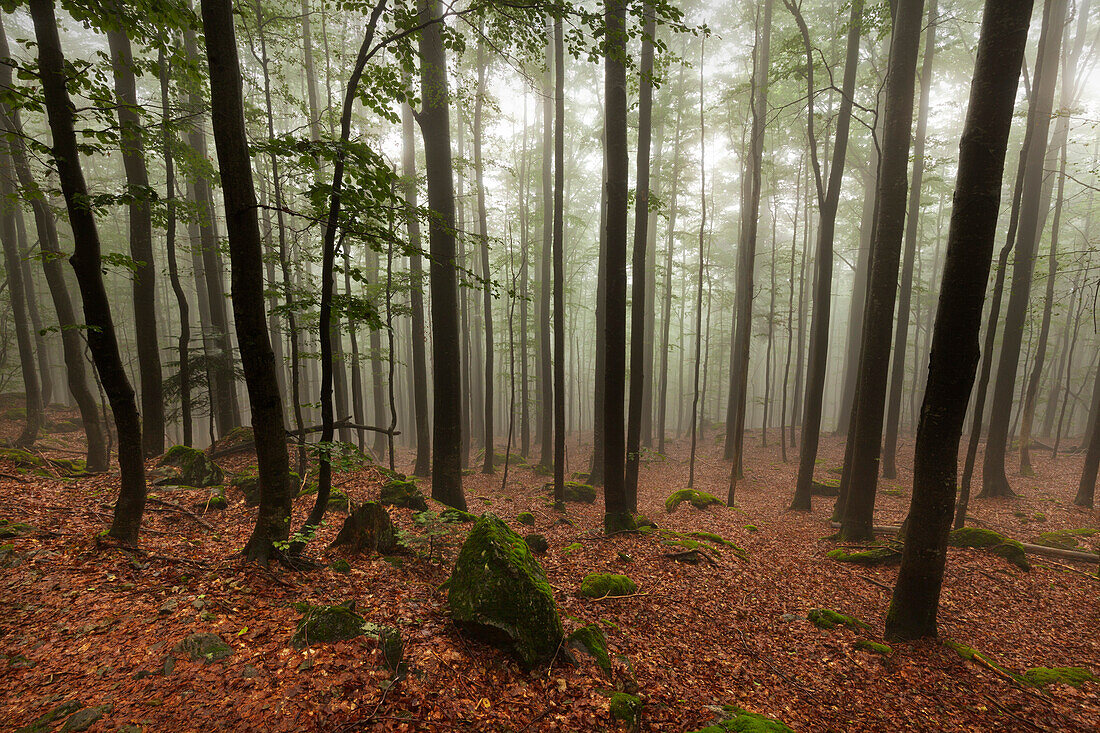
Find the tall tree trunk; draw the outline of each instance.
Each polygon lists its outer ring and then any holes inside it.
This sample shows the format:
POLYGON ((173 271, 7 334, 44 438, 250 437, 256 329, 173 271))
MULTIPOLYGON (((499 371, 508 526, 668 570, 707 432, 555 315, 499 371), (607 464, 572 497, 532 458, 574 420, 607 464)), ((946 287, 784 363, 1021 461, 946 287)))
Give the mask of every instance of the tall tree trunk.
POLYGON ((121 485, 109 535, 124 544, 136 545, 146 494, 140 418, 134 394, 121 359, 109 302, 103 282, 100 243, 93 210, 88 206, 88 193, 79 159, 79 151, 74 125, 74 108, 66 87, 65 59, 60 44, 53 0, 32 0, 29 4, 37 41, 39 70, 45 97, 46 112, 53 139, 53 154, 73 233, 74 253, 69 260, 76 274, 84 306, 84 322, 88 327, 86 338, 104 390, 112 409, 119 441, 118 457, 121 474, 121 485))
MULTIPOLYGON (((432 489, 433 498, 452 507, 465 509, 466 504, 462 486, 461 455, 461 379, 459 339, 457 277, 455 266, 455 205, 452 156, 450 147, 449 96, 446 72, 446 56, 439 22, 432 22, 420 34, 421 78, 423 106, 419 118, 424 141, 429 206, 433 213, 429 226, 431 301, 433 343, 434 399, 432 489)), ((419 0, 421 23, 440 19, 440 0, 419 0)))
POLYGON ((565 118, 564 95, 564 35, 562 18, 559 14, 554 19, 554 187, 553 214, 553 259, 554 281, 553 287, 554 337, 554 485, 555 506, 564 508, 565 441, 566 429, 565 396, 565 334, 566 330, 564 298, 565 275, 564 266, 564 126, 565 118))
POLYGON ((937 616, 956 486, 959 441, 978 362, 982 310, 995 239, 1004 163, 1021 65, 1031 17, 1032 0, 989 0, 985 6, 970 99, 960 147, 960 158, 941 289, 929 365, 928 385, 922 406, 915 452, 914 489, 901 565, 886 621, 886 638, 905 641, 937 634, 937 616))
MULTIPOLYGON (((688 488, 693 488, 698 437, 700 392, 700 370, 702 362, 702 318, 705 254, 704 246, 707 216, 706 203, 706 160, 705 155, 706 145, 704 72, 705 52, 705 38, 700 41, 699 111, 700 133, 700 206, 701 212, 698 239, 698 247, 699 257, 697 275, 694 352, 695 358, 693 382, 690 432, 691 436, 688 488)), ((681 352, 684 349, 682 327, 681 328, 681 352)))
POLYGON ((483 442, 484 450, 482 473, 493 474, 495 458, 494 431, 494 354, 491 277, 484 182, 483 137, 483 118, 484 98, 487 93, 487 63, 484 46, 484 36, 479 34, 477 49, 477 87, 474 107, 473 130, 474 161, 477 191, 477 206, 480 259, 481 259, 485 346, 484 365, 484 395, 483 442))
MULTIPOLYGON (((28 315, 31 327, 31 334, 35 347, 37 368, 38 372, 42 407, 47 408, 54 400, 50 358, 48 345, 45 336, 45 331, 40 314, 34 277, 30 262, 33 255, 28 239, 28 235, 22 210, 17 208, 15 217, 21 274, 28 315)), ((13 192, 15 191, 17 176, 10 170, 13 192)), ((12 157, 11 165, 14 169, 14 159, 13 146, 9 144, 9 153, 12 157)))
POLYGON ((183 445, 193 446, 193 434, 191 394, 191 371, 189 347, 190 335, 190 307, 179 276, 176 249, 176 205, 175 160, 174 151, 176 142, 171 120, 170 75, 170 64, 163 49, 159 53, 160 84, 162 113, 162 145, 165 163, 166 189, 166 249, 171 287, 176 300, 180 322, 180 330, 177 342, 183 445))
POLYGON ((425 327, 424 314, 422 248, 417 196, 417 179, 413 112, 407 103, 402 105, 402 165, 404 180, 404 194, 408 209, 406 220, 409 242, 410 297, 411 302, 413 395, 416 442, 416 456, 413 473, 418 476, 428 476, 431 469, 431 446, 429 429, 427 375, 425 356, 425 327))
POLYGON ((807 113, 807 133, 819 207, 819 218, 813 310, 809 349, 809 360, 802 428, 802 443, 795 494, 790 508, 808 512, 811 508, 812 485, 820 437, 823 395, 827 370, 834 240, 836 217, 846 157, 858 58, 863 2, 855 0, 851 8, 841 103, 838 113, 836 138, 827 186, 823 184, 814 130, 813 94, 813 54, 808 29, 796 5, 786 2, 799 24, 807 57, 808 108, 807 113))
POLYGON ((787 412, 788 390, 793 344, 794 292, 796 277, 794 269, 797 249, 799 209, 802 197, 801 185, 804 158, 800 158, 796 184, 794 217, 792 223, 792 238, 790 258, 790 281, 788 291, 788 304, 786 324, 786 353, 783 382, 780 426, 781 458, 784 463, 788 462, 787 449, 787 412))
POLYGON ((847 540, 863 540, 872 538, 872 518, 878 473, 894 311, 907 196, 907 169, 912 131, 915 77, 924 0, 899 0, 895 17, 887 79, 880 173, 876 188, 877 214, 871 252, 871 271, 866 315, 864 321, 852 440, 851 461, 846 461, 847 497, 841 521, 841 535, 847 540))
MULTIPOLYGON (((661 455, 665 454, 667 404, 668 398, 670 333, 671 319, 673 257, 675 246, 675 229, 677 217, 677 197, 679 188, 681 160, 681 146, 682 104, 676 103, 677 114, 675 127, 672 172, 668 184, 671 193, 669 198, 668 225, 664 269, 662 318, 662 331, 657 408, 657 450, 661 455)), ((683 65, 681 65, 677 87, 680 94, 684 91, 683 74, 683 65)), ((673 95, 674 100, 679 100, 679 95, 673 95)))
POLYGON ((529 299, 529 260, 528 256, 529 240, 529 189, 527 96, 525 92, 524 97, 523 137, 520 165, 520 208, 521 249, 522 255, 520 267, 520 379, 520 455, 525 459, 529 456, 530 448, 529 358, 528 341, 529 317, 528 307, 529 299))
POLYGON ((1033 126, 1023 178, 1018 231, 1013 264, 1012 281, 1005 316, 1000 359, 994 384, 990 415, 990 425, 983 465, 983 481, 981 497, 1014 496, 1006 475, 1005 464, 1020 351, 1026 318, 1036 251, 1040 234, 1040 219, 1046 214, 1040 210, 1044 165, 1054 92, 1058 75, 1058 62, 1066 10, 1066 0, 1052 0, 1045 7, 1032 100, 1036 114, 1029 114, 1029 121, 1033 126))
MULTIPOLYGON (((547 71, 544 80, 542 113, 543 131, 541 182, 542 216, 542 238, 540 272, 539 333, 539 360, 540 388, 538 433, 540 444, 540 466, 544 469, 553 469, 553 445, 554 427, 553 416, 554 388, 552 371, 551 314, 553 211, 553 131, 554 109, 552 69, 553 41, 549 40, 552 30, 549 17, 547 23, 547 71)), ((593 456, 593 474, 596 464, 593 456)))
POLYGON ((627 138, 626 41, 626 0, 608 0, 605 7, 605 25, 604 88, 605 106, 604 135, 607 174, 606 275, 607 291, 606 304, 604 398, 604 464, 605 531, 610 533, 630 526, 631 522, 625 489, 625 444, 624 425, 626 325, 626 268, 629 164, 627 138))
POLYGON ((772 16, 774 0, 764 0, 762 21, 758 27, 753 57, 753 71, 751 101, 752 115, 752 131, 750 139, 750 174, 747 189, 747 201, 743 205, 737 264, 737 282, 735 294, 735 329, 731 347, 731 377, 726 429, 725 457, 732 460, 728 504, 733 505, 737 481, 744 476, 743 459, 744 425, 748 399, 748 376, 752 335, 752 306, 754 295, 754 277, 767 106, 772 16))
POLYGON ((1098 368, 1093 389, 1093 394, 1091 412, 1091 423, 1086 434, 1086 454, 1078 490, 1074 500, 1075 505, 1090 509, 1094 509, 1094 500, 1098 471, 1100 467, 1100 419, 1096 419, 1100 412, 1100 368, 1098 368))
POLYGON ((288 459, 285 428, 274 359, 267 328, 263 287, 263 255, 249 150, 245 128, 241 70, 239 64, 231 0, 202 0, 202 14, 210 79, 212 123, 222 186, 230 253, 232 302, 238 342, 249 398, 260 480, 260 504, 254 530, 243 551, 246 558, 266 565, 276 552, 276 543, 288 537, 292 495, 288 480, 288 459))
POLYGON ((650 160, 652 136, 651 129, 653 88, 652 81, 654 52, 652 39, 656 32, 655 12, 651 1, 644 4, 644 19, 639 74, 640 93, 639 106, 637 169, 635 193, 635 224, 633 240, 630 357, 629 409, 626 439, 625 488, 627 511, 637 513, 637 488, 640 456, 644 381, 653 360, 647 364, 645 358, 648 279, 652 276, 646 271, 649 215, 650 160))
MULTIPOLYGON (((920 82, 920 101, 913 147, 913 163, 909 195, 908 216, 905 224, 903 260, 889 388, 883 451, 882 473, 884 478, 893 479, 897 476, 896 461, 902 392, 905 379, 905 368, 913 288, 913 274, 916 255, 925 159, 925 150, 930 101, 930 95, 938 18, 937 0, 931 0, 928 10, 928 20, 920 82)), ((914 350, 918 358, 921 353, 919 347, 914 350)))
MULTIPOLYGON (((152 225, 149 180, 146 165, 143 132, 139 116, 133 58, 129 38, 121 28, 112 28, 107 32, 114 78, 115 91, 118 101, 117 114, 120 130, 120 145, 130 199, 129 208, 129 228, 130 252, 133 263, 133 298, 142 419, 143 452, 147 456, 158 455, 164 451, 165 418, 156 311, 156 293, 152 241, 152 225)), ((121 15, 115 12, 113 21, 121 23, 121 15)))
MULTIPOLYGON (((32 176, 25 147, 23 129, 19 111, 0 99, 0 112, 3 116, 3 126, 10 138, 9 151, 21 191, 20 195, 29 200, 34 216, 39 245, 43 253, 42 264, 60 329, 69 390, 78 406, 87 442, 86 464, 89 471, 102 472, 108 469, 110 457, 96 399, 89 390, 85 367, 84 348, 61 262, 62 258, 54 216, 46 196, 32 176)), ((13 89, 12 66, 0 63, 0 87, 13 89)), ((0 20, 0 58, 11 58, 3 24, 0 20)))

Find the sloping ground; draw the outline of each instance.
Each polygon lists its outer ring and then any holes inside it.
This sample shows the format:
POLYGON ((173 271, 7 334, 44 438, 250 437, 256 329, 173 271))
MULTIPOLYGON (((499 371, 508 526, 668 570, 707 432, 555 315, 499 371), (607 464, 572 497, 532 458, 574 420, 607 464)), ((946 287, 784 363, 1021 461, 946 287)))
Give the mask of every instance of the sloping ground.
MULTIPOLYGON (((760 448, 754 435, 737 509, 696 510, 686 503, 667 515, 663 500, 686 482, 685 450, 643 465, 640 509, 665 530, 711 532, 747 550, 744 560, 731 548, 700 550, 714 561, 691 565, 670 560, 667 534, 600 536, 602 504, 568 504, 569 524, 560 523, 534 470, 513 466, 504 491, 498 475, 466 477, 470 510, 495 512, 519 532, 545 534, 551 548, 542 561, 569 630, 592 622, 607 633, 614 675, 609 681, 588 656, 527 674, 495 648, 461 637, 447 616, 444 583, 467 524, 415 526, 411 510, 390 510, 422 557, 350 558, 351 572, 260 570, 233 557, 246 540, 254 514, 232 490, 226 511, 203 511, 206 490, 159 490, 158 497, 190 508, 202 521, 165 505, 150 505, 139 554, 121 552, 96 537, 107 525, 118 477, 102 476, 68 481, 24 474, 0 460, 0 490, 0 518, 33 526, 16 538, 0 577, 0 728, 25 726, 66 701, 109 708, 88 730, 248 730, 300 731, 401 730, 565 731, 626 729, 610 717, 608 691, 619 688, 642 695, 641 730, 692 731, 715 719, 714 706, 728 703, 780 719, 798 731, 1093 731, 1100 717, 1100 684, 1023 687, 1008 675, 1033 667, 1082 666, 1100 674, 1098 581, 1085 575, 1097 567, 1035 558, 1030 574, 979 550, 950 550, 941 621, 942 636, 980 651, 1009 673, 962 657, 940 642, 895 646, 887 656, 857 648, 859 640, 880 641, 895 569, 843 565, 824 556, 836 543, 825 538, 832 500, 816 498, 812 516, 787 512, 795 467, 779 462, 777 447, 760 448), (338 603, 350 599, 368 621, 401 629, 410 674, 383 693, 389 675, 376 641, 366 637, 296 651, 289 644, 301 615, 292 602, 338 603), (584 574, 600 571, 627 574, 640 585, 636 596, 590 600, 576 594, 584 574), (197 631, 217 633, 234 651, 221 662, 194 662, 173 647, 197 631), (831 608, 866 622, 871 628, 820 629, 805 618, 815 608, 831 608), (525 510, 535 515, 533 528, 514 521, 525 510)), ((1071 507, 1080 458, 1038 464, 1038 478, 1017 481, 1022 500, 974 502, 972 514, 983 523, 1024 541, 1043 531, 1100 526, 1100 514, 1071 507)), ((881 485, 902 495, 880 494, 877 522, 898 522, 907 508, 909 475, 881 485)), ((709 448, 699 467, 697 487, 725 498, 728 466, 709 448)), ((354 502, 377 498, 379 475, 367 468, 336 478, 354 502)), ((310 550, 320 563, 339 557, 325 551, 344 517, 333 513, 310 550)), ((828 441, 821 465, 822 478, 843 459, 840 445, 828 441)), ((231 471, 255 459, 244 453, 220 461, 231 471)), ((295 527, 308 511, 311 497, 296 501, 295 527)), ((576 471, 585 446, 573 446, 576 471)))

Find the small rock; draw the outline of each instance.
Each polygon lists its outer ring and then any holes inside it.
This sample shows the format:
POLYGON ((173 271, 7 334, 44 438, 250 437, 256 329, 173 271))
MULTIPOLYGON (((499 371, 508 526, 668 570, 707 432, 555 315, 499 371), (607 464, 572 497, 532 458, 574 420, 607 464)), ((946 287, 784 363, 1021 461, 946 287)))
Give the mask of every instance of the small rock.
POLYGON ((84 708, 73 713, 66 721, 61 729, 62 733, 71 733, 86 730, 103 717, 104 714, 110 710, 109 705, 84 708))
POLYGON ((234 653, 233 649, 217 635, 212 633, 198 633, 190 635, 176 645, 175 651, 186 653, 191 660, 208 662, 219 661, 228 657, 234 653))
POLYGON ((259 676, 259 672, 257 668, 252 665, 245 665, 242 670, 241 673, 242 678, 249 679, 257 678, 259 676))

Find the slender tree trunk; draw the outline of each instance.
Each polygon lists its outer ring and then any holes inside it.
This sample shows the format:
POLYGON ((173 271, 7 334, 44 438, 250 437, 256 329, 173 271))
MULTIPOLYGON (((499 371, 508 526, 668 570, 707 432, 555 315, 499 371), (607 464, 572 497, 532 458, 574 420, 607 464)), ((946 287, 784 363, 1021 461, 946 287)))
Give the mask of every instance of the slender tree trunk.
POLYGON ((411 303, 413 396, 416 439, 416 456, 413 474, 426 477, 431 471, 431 446, 429 429, 427 375, 425 356, 425 332, 423 286, 424 279, 421 252, 422 247, 419 215, 417 211, 417 179, 413 113, 409 104, 402 104, 402 132, 403 148, 402 161, 405 189, 404 194, 408 209, 406 220, 409 240, 410 299, 411 303))
POLYGON ((754 277, 767 106, 773 0, 764 0, 762 21, 758 29, 753 59, 753 72, 751 101, 752 113, 752 125, 750 159, 751 170, 747 190, 748 195, 743 210, 738 251, 735 314, 735 330, 731 348, 731 379, 726 431, 725 457, 732 460, 728 501, 733 506, 737 481, 744 476, 743 457, 744 425, 748 399, 748 376, 752 335, 752 306, 754 295, 754 277))
POLYGON ((807 57, 808 106, 807 113, 807 132, 819 206, 819 219, 814 288, 814 302, 809 349, 809 360, 802 428, 802 443, 795 494, 790 508, 808 512, 811 508, 812 485, 820 437, 823 397, 827 370, 835 223, 846 157, 857 66, 863 6, 861 0, 852 3, 847 44, 841 104, 838 113, 836 140, 827 185, 823 184, 813 124, 813 54, 808 29, 795 5, 787 2, 799 25, 807 57))
POLYGON ((801 191, 803 159, 800 158, 796 184, 794 217, 792 223, 792 239, 790 259, 790 281, 788 291, 788 304, 786 324, 787 340, 780 415, 780 426, 781 458, 784 463, 788 462, 787 449, 787 401, 793 342, 794 295, 795 275, 794 266, 797 248, 798 232, 799 207, 802 197, 801 191))
POLYGON ((990 425, 983 466, 983 483, 981 497, 1014 496, 1005 472, 1005 464, 1009 438, 1009 429, 1023 334, 1027 313, 1036 250, 1041 233, 1040 224, 1045 212, 1040 211, 1044 164, 1055 87, 1058 74, 1058 62, 1066 10, 1066 0, 1051 0, 1044 9, 1044 19, 1040 40, 1032 102, 1036 114, 1029 114, 1033 137, 1029 142, 1022 186, 1019 221, 1013 266, 1013 276, 1005 316, 1001 352, 994 384, 990 415, 990 425))
POLYGON ((1093 395, 1091 411, 1091 421, 1085 439, 1086 453, 1078 490, 1074 500, 1075 505, 1090 509, 1094 509, 1094 500, 1098 471, 1100 467, 1100 419, 1096 419, 1100 414, 1100 368, 1098 368, 1093 389, 1093 395))
MULTIPOLYGON (((700 392, 700 370, 702 362, 702 317, 705 253, 704 243, 707 214, 706 205, 706 161, 705 154, 706 144, 704 76, 703 76, 705 57, 705 38, 700 41, 699 111, 700 131, 700 201, 701 213, 698 240, 699 261, 697 275, 695 339, 694 347, 695 361, 694 367, 690 431, 691 435, 688 488, 693 488, 698 437, 700 392)), ((683 350, 683 335, 681 326, 681 350, 683 350)))
POLYGON ((482 151, 484 98, 487 93, 486 69, 487 65, 483 36, 479 35, 477 47, 477 87, 474 107, 473 130, 474 161, 477 192, 478 227, 482 276, 483 308, 485 345, 484 366, 483 442, 484 450, 482 473, 493 474, 495 457, 494 434, 494 354, 491 277, 484 182, 484 163, 482 151))
MULTIPOLYGON (((461 421, 461 381, 458 311, 457 275, 455 267, 455 204, 452 155, 450 146, 449 97, 446 69, 446 56, 439 23, 431 23, 421 32, 419 45, 421 61, 422 108, 418 119, 424 139, 429 208, 434 212, 429 225, 432 332, 433 338, 434 402, 432 488, 433 498, 452 507, 465 509, 466 504, 462 486, 461 457, 462 436, 461 421)), ((440 0, 420 0, 419 9, 423 23, 440 18, 440 0)))
POLYGON ((530 454, 530 418, 528 330, 530 326, 528 309, 529 295, 529 267, 528 262, 529 232, 529 212, 528 185, 529 187, 527 97, 525 92, 524 97, 523 137, 520 165, 520 208, 521 250, 523 254, 520 267, 520 378, 520 454, 525 460, 530 454))
MULTIPOLYGON (((29 244, 26 226, 22 209, 17 207, 15 219, 17 235, 19 262, 27 311, 30 322, 32 339, 34 343, 42 407, 47 408, 54 401, 54 397, 48 344, 45 338, 45 331, 40 314, 33 272, 29 262, 34 255, 29 244)), ((14 194, 17 181, 17 176, 12 169, 10 173, 14 194)), ((9 145, 9 152, 12 156, 11 167, 14 168, 14 146, 9 145)))
MULTIPOLYGON (((553 447, 554 425, 553 420, 554 388, 552 368, 551 317, 553 210, 553 130, 554 108, 552 68, 553 42, 549 39, 547 47, 547 73, 544 80, 542 114, 543 136, 541 180, 542 218, 542 239, 540 271, 539 336, 539 359, 540 389, 538 434, 540 443, 540 466, 544 469, 553 469, 553 447)), ((551 21, 548 17, 546 26, 548 39, 552 35, 551 21)))
POLYGON ((986 2, 968 111, 963 132, 943 280, 930 356, 928 385, 922 407, 915 452, 914 489, 901 565, 886 622, 887 639, 907 640, 936 635, 938 609, 956 486, 959 441, 979 357, 979 338, 983 304, 994 244, 1006 149, 1033 0, 991 0, 986 2))
POLYGON ((761 436, 761 446, 766 448, 769 420, 769 410, 771 393, 772 360, 775 314, 775 274, 777 201, 773 198, 771 217, 772 222, 770 264, 769 311, 767 326, 767 339, 765 359, 765 383, 763 409, 763 418, 761 436))
POLYGON ((129 39, 123 30, 112 29, 107 33, 114 76, 115 91, 118 101, 117 113, 120 129, 120 144, 128 189, 130 194, 129 213, 130 254, 133 261, 133 292, 135 339, 137 347, 142 420, 143 451, 146 456, 158 455, 164 451, 165 418, 156 311, 155 270, 152 245, 152 225, 149 181, 146 167, 143 132, 139 116, 133 58, 129 39))
POLYGON ((888 67, 883 129, 882 158, 876 190, 877 214, 871 252, 871 271, 866 315, 864 321, 850 461, 846 461, 847 499, 841 519, 841 536, 849 541, 871 539, 874 502, 878 476, 894 310, 904 225, 908 181, 906 176, 911 141, 915 77, 924 0, 898 0, 888 67))
POLYGON ((554 183, 553 218, 553 259, 554 281, 553 287, 554 335, 554 491, 556 507, 564 508, 565 441, 566 429, 565 396, 565 337, 566 333, 564 291, 565 281, 564 258, 564 126, 565 118, 564 95, 564 59, 565 55, 563 22, 560 15, 554 18, 554 183))
MULTIPOLYGON (((882 473, 884 478, 893 479, 897 477, 896 459, 903 384, 905 380, 905 368, 913 288, 913 272, 917 249, 918 228, 925 161, 925 149, 938 19, 938 0, 931 0, 928 11, 928 20, 920 82, 920 102, 914 139, 912 177, 909 194, 908 216, 905 224, 903 262, 890 379, 884 440, 882 473)), ((921 351, 918 346, 915 351, 919 358, 921 351)))
MULTIPOLYGON (((664 268, 662 322, 662 343, 658 376, 659 380, 657 414, 657 452, 663 455, 666 449, 666 422, 668 395, 670 334, 671 318, 673 257, 675 245, 675 229, 678 209, 677 200, 680 178, 681 156, 681 130, 683 105, 676 103, 677 111, 674 144, 672 172, 668 185, 671 192, 669 199, 669 217, 664 268)), ((684 91, 683 74, 683 66, 681 66, 677 87, 680 92, 684 91)), ((678 100, 679 96, 674 96, 673 100, 678 100)))
POLYGON ((121 474, 121 485, 109 535, 125 545, 136 545, 146 497, 140 418, 135 397, 120 356, 110 305, 103 282, 100 243, 93 210, 88 205, 88 192, 80 164, 79 151, 74 125, 74 108, 66 87, 65 59, 61 48, 52 0, 31 0, 29 7, 36 35, 40 77, 45 97, 45 106, 53 141, 53 155, 73 232, 74 252, 70 260, 76 275, 84 306, 84 322, 88 327, 86 338, 104 390, 110 403, 119 439, 118 457, 121 474))
POLYGON ((640 64, 640 86, 637 170, 635 194, 635 225, 633 241, 629 405, 626 445, 625 484, 627 511, 637 513, 637 488, 640 455, 644 380, 652 361, 647 364, 645 360, 648 279, 650 275, 646 272, 649 213, 649 203, 652 102, 653 45, 652 39, 656 32, 655 12, 651 3, 647 2, 644 11, 645 15, 640 64))
POLYGON ((1074 288, 1067 313, 1068 319, 1073 321, 1070 327, 1071 335, 1066 347, 1066 352, 1065 374, 1064 378, 1065 388, 1057 423, 1052 450, 1052 460, 1058 457, 1065 415, 1071 392, 1073 361, 1079 334, 1082 314, 1086 300, 1085 294, 1080 291, 1080 281, 1074 283, 1074 288))

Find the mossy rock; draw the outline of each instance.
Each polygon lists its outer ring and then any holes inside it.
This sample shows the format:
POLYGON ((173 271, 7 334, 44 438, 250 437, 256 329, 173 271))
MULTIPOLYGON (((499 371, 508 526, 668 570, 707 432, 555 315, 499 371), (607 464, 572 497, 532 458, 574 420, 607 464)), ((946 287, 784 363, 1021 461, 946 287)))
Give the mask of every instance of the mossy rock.
POLYGON ((837 548, 826 553, 827 557, 843 562, 867 566, 886 565, 899 563, 901 559, 900 549, 891 545, 853 552, 842 548, 837 548))
POLYGON ((638 726, 643 705, 640 697, 624 692, 616 692, 611 695, 609 706, 611 717, 633 728, 638 726))
POLYGON ((724 506, 724 502, 709 493, 699 491, 692 489, 682 489, 675 492, 668 497, 665 502, 665 508, 668 513, 674 512, 680 504, 686 501, 690 503, 693 507, 699 510, 705 510, 711 505, 724 506))
POLYGON ((583 545, 578 542, 574 542, 567 545, 562 549, 563 554, 571 554, 580 550, 583 549, 583 545))
POLYGON ((26 408, 22 407, 13 407, 5 410, 1 416, 3 419, 20 421, 18 420, 25 420, 27 416, 26 408))
POLYGON ((870 625, 854 617, 826 608, 817 608, 809 611, 807 615, 807 619, 816 626, 823 629, 830 630, 839 626, 845 626, 856 629, 863 628, 870 628, 870 625))
POLYGON ((214 510, 225 510, 228 506, 228 502, 224 486, 219 486, 211 487, 211 490, 207 500, 202 503, 202 508, 206 508, 214 510))
MULTIPOLYGON (((247 506, 254 507, 259 506, 260 500, 260 481, 258 471, 254 468, 250 470, 230 476, 229 485, 243 494, 247 506)), ((311 484, 301 489, 301 478, 297 472, 289 471, 287 478, 288 490, 292 496, 299 497, 316 493, 316 484, 311 484)))
POLYGON ((839 481, 830 480, 822 481, 815 480, 811 482, 811 493, 813 496, 826 497, 838 497, 840 492, 839 481))
POLYGON ((535 525, 535 519, 534 515, 530 512, 522 512, 516 516, 516 521, 520 524, 530 526, 535 525))
POLYGON ((14 464, 17 468, 30 470, 37 469, 44 469, 46 465, 46 461, 41 457, 26 450, 15 448, 0 448, 0 459, 5 459, 14 464))
POLYGON ((71 700, 60 704, 48 711, 31 723, 23 727, 16 729, 14 733, 43 733, 49 730, 51 725, 62 718, 66 718, 85 707, 83 702, 79 700, 71 700))
POLYGON ((594 659, 598 667, 607 675, 611 676, 611 665, 608 653, 606 636, 601 628, 594 623, 577 629, 568 636, 567 642, 572 648, 586 653, 594 659))
POLYGON ((312 606, 308 604, 300 604, 299 609, 304 613, 302 618, 298 623, 291 644, 299 650, 314 643, 332 643, 362 636, 366 632, 364 618, 355 613, 354 602, 349 601, 339 605, 321 606, 312 606))
POLYGON ((254 432, 251 426, 239 426, 232 429, 222 436, 211 445, 209 451, 215 452, 227 451, 234 448, 255 442, 255 437, 254 432))
POLYGON ((1090 537, 1096 534, 1098 530, 1091 528, 1084 528, 1082 529, 1066 529, 1049 532, 1044 532, 1031 541, 1036 544, 1054 548, 1071 550, 1080 548, 1078 537, 1090 537))
POLYGON ((67 434, 80 431, 83 427, 78 423, 70 420, 63 419, 59 420, 47 420, 44 426, 45 432, 57 434, 67 434))
POLYGON ((580 595, 589 598, 620 597, 631 595, 637 592, 638 586, 633 580, 624 575, 605 573, 593 573, 586 576, 582 581, 579 591, 580 595))
POLYGON ((555 655, 565 634, 552 591, 542 568, 534 557, 526 541, 493 514, 487 513, 476 522, 461 549, 448 585, 448 603, 454 620, 459 627, 513 653, 523 665, 530 667, 550 659, 555 655))
POLYGON ((347 517, 331 547, 346 547, 352 553, 367 552, 377 552, 383 554, 392 554, 404 549, 398 539, 397 531, 385 507, 377 502, 366 502, 358 507, 347 517))
POLYGON ((889 645, 864 639, 860 639, 855 642, 855 648, 865 651, 878 654, 885 656, 892 653, 892 649, 889 645))
POLYGON ((974 527, 962 527, 951 532, 948 543, 952 546, 987 549, 994 554, 1004 558, 1014 565, 1025 571, 1030 571, 1030 566, 1024 548, 1018 541, 1005 537, 996 531, 974 527))
POLYGON ((427 500, 418 488, 413 480, 408 479, 403 478, 392 478, 381 487, 379 503, 402 508, 412 509, 416 511, 426 511, 428 507, 427 500))
POLYGON ((726 719, 694 732, 695 733, 795 733, 791 728, 779 721, 760 714, 750 712, 743 709, 731 706, 724 706, 724 712, 726 719))
POLYGON ((61 733, 78 733, 88 729, 112 710, 111 704, 98 706, 88 707, 76 711, 68 718, 60 729, 61 733))
POLYGON ((344 573, 350 573, 351 567, 349 562, 344 559, 337 559, 332 562, 329 567, 333 572, 344 573))
POLYGON ((549 548, 548 542, 543 535, 535 533, 531 533, 524 536, 524 539, 531 551, 538 555, 545 554, 549 548))
POLYGON ((1067 684, 1079 689, 1085 682, 1100 682, 1100 678, 1084 667, 1058 667, 1052 668, 1036 667, 1025 670, 1021 676, 1024 681, 1033 686, 1043 688, 1055 683, 1067 684))
POLYGON ((200 488, 208 487, 222 484, 224 479, 222 469, 201 450, 181 445, 171 447, 162 457, 157 466, 169 470, 169 474, 155 483, 158 485, 173 485, 200 488))
POLYGON ((447 507, 439 513, 440 520, 446 522, 458 523, 477 522, 478 516, 472 513, 451 507, 447 507))
POLYGON ((184 653, 193 661, 213 662, 222 660, 232 655, 235 651, 216 634, 206 632, 191 634, 181 641, 175 647, 175 651, 184 653))
POLYGON ((597 490, 592 485, 576 481, 566 481, 563 485, 564 501, 574 503, 584 503, 591 504, 595 502, 597 497, 597 490))
POLYGON ((34 527, 28 524, 16 522, 11 522, 5 519, 0 519, 0 538, 10 538, 14 537, 25 536, 35 531, 34 527))

